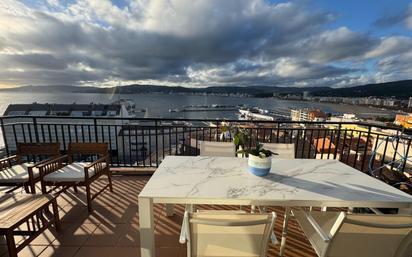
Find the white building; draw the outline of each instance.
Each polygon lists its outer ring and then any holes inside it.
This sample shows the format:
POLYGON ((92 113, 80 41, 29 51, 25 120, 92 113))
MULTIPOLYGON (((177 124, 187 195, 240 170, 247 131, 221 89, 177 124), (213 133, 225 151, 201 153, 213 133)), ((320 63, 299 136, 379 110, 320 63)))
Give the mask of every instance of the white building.
POLYGON ((329 121, 334 122, 354 122, 359 121, 358 117, 354 114, 350 113, 346 113, 341 116, 336 116, 330 117, 329 121))
POLYGON ((326 119, 326 114, 319 110, 303 109, 291 109, 291 120, 294 121, 314 121, 318 122, 325 121, 326 119))
POLYGON ((384 99, 383 102, 383 106, 390 107, 395 107, 399 102, 398 100, 394 99, 384 99))
POLYGON ((128 108, 131 108, 127 105, 122 103, 112 104, 75 104, 77 103, 69 104, 41 104, 36 102, 31 104, 10 104, 7 108, 3 114, 3 116, 32 116, 75 117, 123 117, 127 118, 132 116, 128 108))

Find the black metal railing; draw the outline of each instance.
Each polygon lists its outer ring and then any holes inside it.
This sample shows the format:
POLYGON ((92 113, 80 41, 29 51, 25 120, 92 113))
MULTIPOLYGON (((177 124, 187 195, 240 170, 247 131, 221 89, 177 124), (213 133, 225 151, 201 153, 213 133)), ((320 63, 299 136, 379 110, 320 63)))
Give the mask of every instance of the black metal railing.
POLYGON ((411 138, 404 135, 399 128, 372 125, 365 123, 339 122, 304 122, 282 121, 254 121, 195 119, 123 118, 100 117, 36 116, 5 116, 0 119, 6 155, 14 153, 18 142, 60 142, 62 153, 66 151, 69 142, 108 142, 112 158, 113 166, 126 167, 157 167, 166 155, 198 155, 199 141, 229 141, 233 139, 231 133, 223 132, 222 128, 228 126, 236 128, 242 127, 251 136, 250 147, 254 142, 269 143, 295 143, 295 158, 302 158, 337 159, 360 170, 379 176, 384 176, 388 170, 393 177, 384 179, 397 181, 403 179, 402 173, 411 169, 412 161, 400 156, 412 156, 411 145, 411 138))

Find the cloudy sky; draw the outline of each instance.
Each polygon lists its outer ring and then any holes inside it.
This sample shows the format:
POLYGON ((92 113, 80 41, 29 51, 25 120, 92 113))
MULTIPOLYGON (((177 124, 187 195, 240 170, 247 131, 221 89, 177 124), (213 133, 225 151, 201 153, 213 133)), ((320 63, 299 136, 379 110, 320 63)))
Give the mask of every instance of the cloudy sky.
POLYGON ((0 87, 27 85, 86 85, 105 86, 135 83, 194 87, 227 85, 304 86, 324 86, 343 87, 375 82, 383 82, 412 78, 412 2, 408 0, 308 0, 286 1, 251 0, 23 0, 0 0, 0 87))

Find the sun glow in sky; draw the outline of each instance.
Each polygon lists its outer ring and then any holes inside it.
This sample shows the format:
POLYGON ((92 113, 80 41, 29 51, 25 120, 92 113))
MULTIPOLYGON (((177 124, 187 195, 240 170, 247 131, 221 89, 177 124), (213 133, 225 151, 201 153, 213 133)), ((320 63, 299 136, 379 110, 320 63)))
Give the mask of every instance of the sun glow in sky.
POLYGON ((82 85, 105 86, 132 83, 178 86, 264 85, 269 86, 321 86, 344 87, 376 82, 411 79, 412 69, 412 2, 400 0, 361 0, 307 0, 285 1, 250 0, 80 0, 27 0, 23 1, 0 0, 0 87, 27 85, 82 85))

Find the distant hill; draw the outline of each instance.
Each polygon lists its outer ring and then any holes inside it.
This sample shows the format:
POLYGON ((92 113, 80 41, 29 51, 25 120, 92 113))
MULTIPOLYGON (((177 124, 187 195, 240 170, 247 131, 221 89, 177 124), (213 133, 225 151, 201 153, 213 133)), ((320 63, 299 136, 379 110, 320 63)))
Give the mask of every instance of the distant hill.
MULTIPOLYGON (((268 94, 273 95, 273 93, 301 93, 304 91, 308 91, 315 92, 330 89, 325 87, 321 88, 317 87, 307 88, 283 87, 254 86, 244 87, 228 86, 212 87, 198 88, 176 87, 159 86, 147 85, 127 85, 120 88, 121 93, 147 93, 151 92, 174 93, 209 93, 224 94, 237 93, 254 95, 259 94, 268 94)), ((107 90, 109 91, 113 91, 113 88, 107 90)))
POLYGON ((0 89, 0 92, 23 92, 46 93, 110 93, 119 92, 123 94, 155 93, 207 93, 226 94, 235 93, 255 95, 264 95, 271 96, 275 93, 301 93, 305 91, 316 92, 329 89, 330 88, 325 87, 295 88, 296 87, 273 87, 257 86, 241 87, 231 86, 211 87, 199 88, 175 87, 148 85, 139 85, 135 84, 133 85, 127 85, 119 87, 111 87, 107 88, 78 86, 58 85, 38 86, 26 86, 0 89))
POLYGON ((0 92, 18 92, 43 93, 103 93, 104 89, 103 88, 91 87, 73 86, 65 85, 48 85, 44 86, 25 86, 10 88, 4 88, 0 89, 0 92))
POLYGON ((95 87, 60 85, 36 86, 26 86, 0 89, 0 92, 17 92, 50 93, 104 93, 111 94, 119 92, 123 94, 156 93, 206 93, 227 94, 234 93, 247 94, 260 97, 266 97, 271 96, 275 93, 280 94, 302 94, 305 90, 316 96, 358 97, 378 96, 376 97, 388 97, 393 96, 400 99, 405 99, 412 96, 412 80, 399 81, 384 83, 363 85, 353 87, 336 89, 328 87, 304 87, 306 88, 290 87, 250 86, 246 87, 227 86, 199 88, 175 87, 148 85, 140 85, 136 84, 117 87, 111 87, 107 88, 95 87))
POLYGON ((346 88, 333 89, 331 88, 324 90, 313 92, 313 95, 318 96, 326 96, 349 97, 367 97, 371 96, 382 97, 389 97, 393 96, 399 99, 406 99, 412 96, 412 80, 402 80, 404 81, 399 81, 383 83, 371 84, 346 88))

